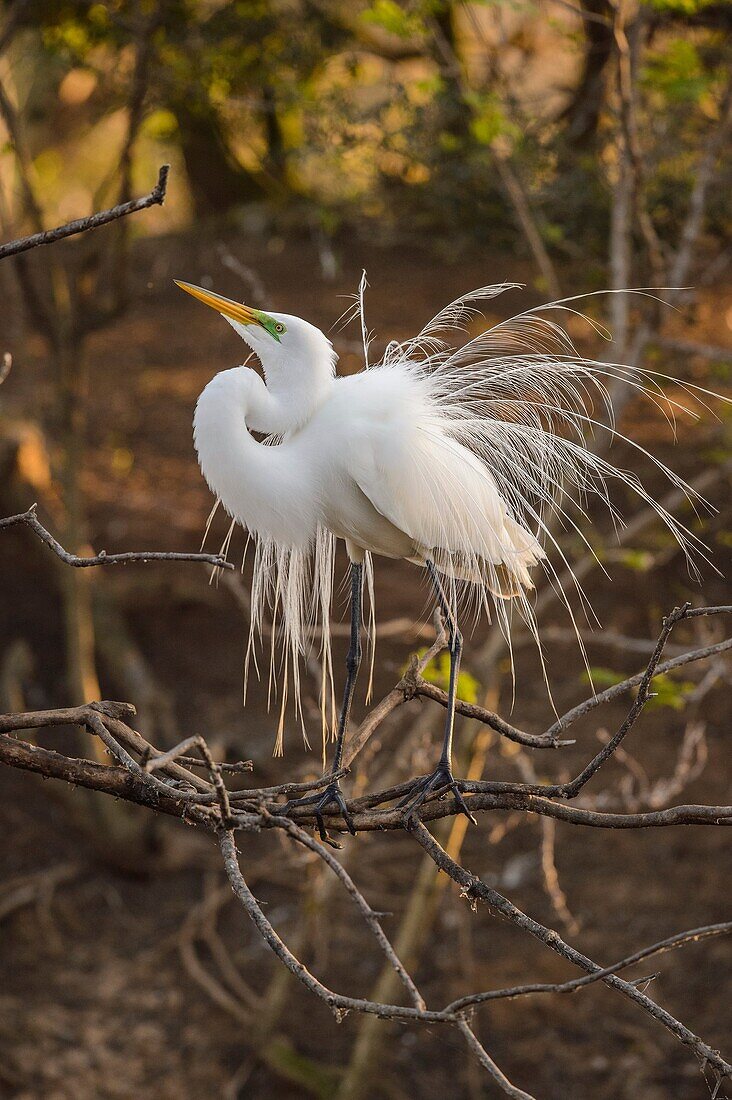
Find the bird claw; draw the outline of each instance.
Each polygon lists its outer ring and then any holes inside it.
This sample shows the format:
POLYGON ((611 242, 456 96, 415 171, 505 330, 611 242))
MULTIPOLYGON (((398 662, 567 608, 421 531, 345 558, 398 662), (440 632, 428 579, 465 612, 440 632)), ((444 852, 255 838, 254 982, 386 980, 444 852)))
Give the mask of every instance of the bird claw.
POLYGON ((403 819, 406 826, 414 813, 427 799, 432 794, 440 797, 449 792, 453 794, 459 812, 465 815, 473 825, 478 823, 465 802, 461 789, 461 782, 455 779, 449 764, 441 762, 431 775, 415 780, 413 790, 396 805, 398 809, 405 808, 403 819))
POLYGON ((324 792, 297 799, 293 799, 284 804, 281 811, 284 816, 288 816, 292 810, 305 807, 312 806, 321 840, 327 844, 333 844, 326 831, 323 815, 323 811, 332 804, 336 806, 340 813, 349 832, 355 837, 356 830, 338 782, 336 781, 328 785, 324 792))

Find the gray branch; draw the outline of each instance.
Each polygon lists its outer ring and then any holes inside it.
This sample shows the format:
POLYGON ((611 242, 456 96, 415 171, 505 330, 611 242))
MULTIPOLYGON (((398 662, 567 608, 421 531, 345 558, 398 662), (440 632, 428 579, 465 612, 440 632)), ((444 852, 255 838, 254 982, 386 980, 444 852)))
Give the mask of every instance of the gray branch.
POLYGON ((201 562, 222 569, 233 570, 234 566, 221 556, 201 553, 150 551, 128 552, 113 554, 102 551, 93 556, 79 556, 68 552, 39 521, 36 514, 37 505, 33 504, 27 512, 0 519, 0 530, 20 525, 28 526, 64 563, 77 568, 155 561, 201 562))
MULTIPOLYGON (((101 702, 80 707, 0 716, 0 763, 103 792, 179 819, 217 835, 227 875, 236 897, 271 950, 300 983, 330 1007, 339 1021, 350 1011, 418 1025, 444 1025, 459 1032, 468 1049, 502 1093, 517 1100, 533 1100, 530 1094, 511 1083, 478 1039, 469 1021, 469 1013, 486 1002, 538 994, 565 994, 601 982, 622 994, 666 1028, 720 1076, 732 1075, 732 1064, 637 987, 650 977, 627 981, 617 975, 623 969, 654 955, 732 931, 732 920, 675 934, 603 968, 477 878, 449 856, 427 830, 424 823, 458 813, 456 802, 438 791, 405 821, 403 809, 381 807, 398 798, 411 783, 349 802, 348 807, 358 831, 410 831, 438 867, 459 884, 466 896, 486 901, 491 909, 583 971, 581 977, 558 983, 535 983, 466 994, 442 1008, 430 1008, 383 930, 379 919, 339 861, 304 828, 315 825, 305 809, 286 817, 277 799, 291 792, 294 785, 230 790, 224 778, 247 768, 243 762, 228 768, 214 759, 203 736, 186 737, 172 750, 161 752, 128 724, 135 714, 129 703, 101 702), (402 1005, 349 996, 325 986, 284 942, 252 894, 241 867, 235 838, 272 830, 314 853, 326 865, 355 904, 367 928, 403 984, 411 1003, 402 1005), (17 736, 21 731, 74 723, 100 739, 117 763, 112 766, 71 758, 41 746, 26 743, 17 736), (205 769, 207 779, 190 769, 205 769)), ((732 824, 732 807, 683 805, 642 813, 597 812, 566 803, 613 754, 642 712, 666 642, 675 625, 686 619, 732 612, 732 607, 684 608, 675 609, 665 620, 645 672, 627 680, 641 689, 616 733, 572 782, 556 787, 522 784, 467 782, 462 784, 470 809, 483 812, 508 811, 538 814, 583 826, 618 828, 732 824)), ((686 661, 703 659, 727 643, 681 655, 686 661)), ((392 711, 382 703, 374 707, 376 726, 392 711)), ((337 832, 343 823, 328 814, 328 826, 337 832)), ((418 677, 421 662, 412 662, 411 679, 418 677)), ((497 729, 501 717, 492 714, 488 724, 497 729)), ((28 523, 28 513, 10 520, 28 523)), ((318 788, 324 781, 294 786, 318 788)), ((439 634, 432 650, 445 644, 439 634)), ((395 690, 404 700, 404 682, 395 690)))
POLYGON ((55 243, 65 238, 95 229, 116 220, 155 205, 164 205, 170 165, 163 165, 160 169, 157 183, 151 192, 143 197, 122 203, 110 209, 77 219, 64 225, 0 245, 0 260, 38 247, 55 243))

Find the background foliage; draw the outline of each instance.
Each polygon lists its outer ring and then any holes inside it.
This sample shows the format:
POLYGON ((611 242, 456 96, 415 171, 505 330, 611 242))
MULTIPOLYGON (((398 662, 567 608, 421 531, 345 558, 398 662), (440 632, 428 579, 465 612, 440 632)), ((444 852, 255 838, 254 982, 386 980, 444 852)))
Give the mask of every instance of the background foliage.
MULTIPOLYGON (((0 517, 25 512, 30 504, 69 551, 196 550, 212 503, 195 464, 190 425, 195 398, 214 372, 241 360, 241 347, 225 325, 178 294, 171 279, 187 278, 262 307, 298 312, 331 333, 344 372, 360 368, 360 332, 335 325, 366 266, 372 286, 366 304, 377 342, 410 336, 446 301, 471 287, 516 279, 527 291, 491 304, 490 321, 552 297, 630 286, 671 286, 666 306, 616 295, 588 301, 588 311, 615 334, 612 346, 571 317, 567 325, 583 351, 641 364, 719 391, 730 385, 732 4, 711 0, 118 0, 4 0, 0 5, 0 235, 8 240, 149 192, 162 162, 172 164, 165 205, 0 265, 0 517)), ((214 1097, 481 1097, 494 1094, 451 1038, 352 1016, 338 1029, 322 1005, 307 999, 242 924, 214 852, 194 831, 3 768, 0 782, 0 975, 0 1098, 214 1097)), ((0 711, 79 705, 100 698, 131 700, 139 730, 161 749, 202 731, 218 759, 253 758, 259 784, 315 776, 321 763, 289 729, 285 761, 271 759, 275 717, 266 711, 266 684, 240 706, 248 575, 209 587, 196 566, 77 570, 63 566, 19 526, 0 537, 0 711)), ((676 931, 724 919, 723 839, 711 828, 601 832, 504 812, 467 831, 464 819, 434 826, 448 851, 604 964, 676 931)), ((711 1092, 684 1050, 597 985, 580 996, 496 1003, 476 1015, 476 1029, 505 1072, 544 1100, 591 1096, 595 1100, 697 1100, 711 1092)), ((569 976, 498 921, 480 919, 400 834, 360 837, 342 853, 431 1004, 474 989, 569 976)), ((659 676, 643 721, 584 796, 590 809, 642 812, 678 801, 721 802, 728 796, 728 666, 720 661, 659 676)), ((607 576, 571 531, 561 535, 603 625, 580 622, 595 687, 615 685, 644 665, 663 614, 677 603, 728 604, 725 580, 706 566, 697 585, 670 541, 640 512, 618 536, 607 517, 589 515, 585 533, 607 576)), ((397 997, 386 972, 315 863, 268 838, 247 839, 246 874, 287 943, 333 987, 397 997)), ((681 515, 708 542, 715 566, 730 573, 729 412, 669 424, 657 410, 632 398, 617 405, 622 428, 707 494, 716 512, 681 515)), ((486 622, 467 634, 460 694, 536 731, 554 721, 535 652, 518 637, 513 657, 486 622)), ((578 744, 553 755, 530 753, 464 718, 457 729, 460 773, 505 782, 559 782, 576 772, 625 716, 620 701, 577 725, 578 744)), ((377 699, 433 641, 425 587, 411 565, 377 563, 377 699)), ((674 954, 649 992, 716 1046, 731 1030, 720 990, 730 957, 718 941, 674 954)), ((372 741, 346 783, 356 796, 432 769, 440 717, 414 699, 372 741)), ((536 594, 558 712, 586 697, 589 683, 572 631, 545 583, 536 594)), ((668 651, 718 642, 717 619, 682 623, 668 651)), ((88 739, 40 729, 39 744, 88 755, 88 739)), ((318 730, 317 670, 308 669, 305 718, 318 730)), ((424 675, 442 687, 446 666, 438 657, 424 675)), ((208 542, 216 550, 228 528, 218 517, 208 542)), ((339 604, 334 610, 336 645, 346 652, 339 604)), ((684 403, 670 379, 663 390, 684 403)), ((637 466, 629 451, 613 461, 637 466)))

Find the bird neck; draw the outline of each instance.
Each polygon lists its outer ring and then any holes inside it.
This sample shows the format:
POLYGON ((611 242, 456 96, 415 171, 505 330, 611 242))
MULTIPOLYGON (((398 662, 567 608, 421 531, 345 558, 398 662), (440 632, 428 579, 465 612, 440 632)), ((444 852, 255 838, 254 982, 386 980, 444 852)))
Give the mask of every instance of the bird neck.
POLYGON ((239 367, 216 374, 199 397, 194 418, 194 439, 201 469, 211 490, 221 501, 228 513, 252 532, 287 545, 306 544, 315 531, 314 521, 301 521, 302 501, 308 497, 303 482, 306 472, 292 456, 290 446, 265 446, 250 435, 250 429, 270 434, 283 432, 280 404, 270 393, 259 375, 249 368, 239 367))
POLYGON ((249 411, 248 422, 250 427, 258 431, 280 434, 296 431, 307 423, 329 394, 334 382, 333 358, 331 354, 304 357, 298 361, 286 357, 276 348, 266 353, 258 352, 267 385, 259 390, 255 388, 250 396, 252 403, 249 411))

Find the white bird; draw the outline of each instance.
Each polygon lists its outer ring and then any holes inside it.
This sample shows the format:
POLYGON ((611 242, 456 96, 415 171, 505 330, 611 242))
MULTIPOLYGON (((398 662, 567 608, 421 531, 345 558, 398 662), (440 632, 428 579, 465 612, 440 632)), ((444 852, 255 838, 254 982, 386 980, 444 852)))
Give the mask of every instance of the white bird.
MULTIPOLYGON (((313 625, 321 626, 324 682, 331 674, 329 625, 335 538, 344 540, 351 565, 351 641, 332 772, 340 771, 344 740, 361 654, 361 626, 364 573, 371 589, 371 554, 407 559, 428 571, 446 622, 450 657, 449 699, 442 752, 434 773, 419 780, 403 804, 408 814, 433 792, 451 790, 461 811, 470 816, 451 766, 455 695, 462 643, 458 625, 458 595, 465 594, 488 613, 492 605, 505 631, 513 603, 535 630, 528 594, 533 587, 531 572, 539 563, 555 577, 542 543, 556 545, 549 524, 552 514, 580 529, 567 510, 571 501, 580 507, 589 493, 600 497, 611 509, 607 481, 617 477, 656 510, 687 552, 698 541, 646 493, 634 475, 617 469, 585 445, 596 426, 618 434, 592 414, 592 395, 611 412, 606 380, 632 385, 674 409, 656 383, 620 364, 599 363, 579 357, 562 328, 534 309, 491 327, 455 350, 441 339, 446 330, 463 328, 479 300, 493 297, 516 284, 482 288, 450 304, 411 341, 390 344, 378 365, 370 366, 364 325, 365 370, 343 378, 336 375, 336 353, 324 333, 300 317, 251 308, 189 283, 176 284, 219 312, 258 356, 265 378, 246 365, 219 372, 200 394, 194 417, 194 439, 203 476, 227 512, 256 542, 249 655, 265 610, 281 620, 286 681, 290 672, 298 699, 298 667, 313 625)), ((336 805, 352 832, 353 826, 336 777, 322 793, 287 805, 312 805, 323 837, 323 810, 336 805)), ((675 485, 688 489, 674 473, 649 456, 675 485)), ((575 312, 571 298, 546 308, 575 312)))

